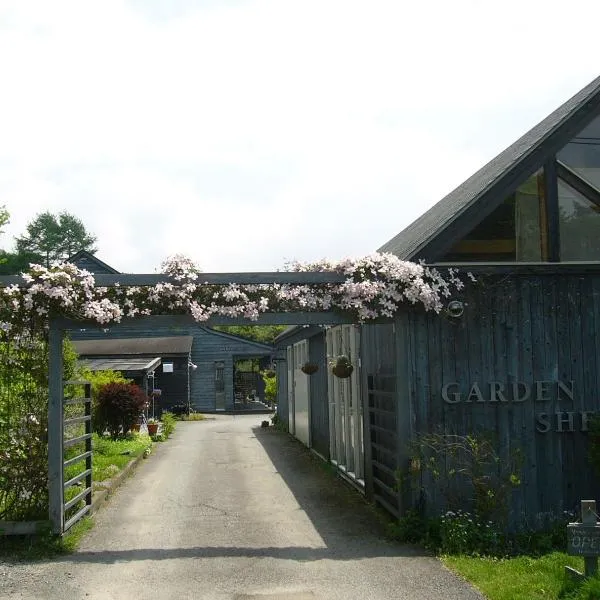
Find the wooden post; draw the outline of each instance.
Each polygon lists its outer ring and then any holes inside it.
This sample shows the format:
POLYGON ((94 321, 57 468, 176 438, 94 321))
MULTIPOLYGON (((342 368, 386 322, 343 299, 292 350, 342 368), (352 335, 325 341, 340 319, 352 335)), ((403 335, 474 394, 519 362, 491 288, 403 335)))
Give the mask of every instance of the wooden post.
POLYGON ((49 336, 49 394, 48 417, 48 476, 49 498, 49 516, 52 526, 52 532, 58 535, 62 534, 64 522, 63 455, 63 356, 62 352, 64 332, 55 319, 51 318, 49 336))
MULTIPOLYGON (((581 506, 582 522, 584 526, 595 527, 597 522, 596 509, 596 500, 581 500, 581 506)), ((584 556, 585 572, 585 576, 590 577, 594 575, 598 572, 598 556, 584 556)))

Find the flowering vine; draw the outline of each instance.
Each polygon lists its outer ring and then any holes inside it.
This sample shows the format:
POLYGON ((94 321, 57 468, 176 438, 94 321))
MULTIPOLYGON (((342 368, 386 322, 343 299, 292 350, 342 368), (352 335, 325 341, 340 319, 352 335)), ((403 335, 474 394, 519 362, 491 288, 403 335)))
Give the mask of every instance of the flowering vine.
POLYGON ((324 260, 311 263, 292 262, 285 266, 285 271, 302 272, 331 272, 345 275, 345 282, 333 284, 275 284, 241 285, 234 283, 223 285, 202 282, 202 271, 189 258, 179 255, 167 259, 160 267, 166 281, 150 286, 123 286, 116 284, 109 288, 96 286, 93 274, 68 263, 55 263, 49 268, 34 264, 22 275, 23 283, 0 289, 0 329, 8 333, 18 329, 46 327, 50 312, 77 319, 94 321, 99 324, 118 322, 124 318, 157 314, 191 314, 198 323, 206 322, 211 316, 242 317, 255 321, 264 312, 307 312, 340 311, 349 314, 360 323, 384 317, 391 317, 406 305, 420 305, 427 311, 441 312, 444 298, 465 287, 456 270, 450 268, 445 275, 424 265, 400 260, 395 255, 375 253, 362 258, 337 261, 324 260))

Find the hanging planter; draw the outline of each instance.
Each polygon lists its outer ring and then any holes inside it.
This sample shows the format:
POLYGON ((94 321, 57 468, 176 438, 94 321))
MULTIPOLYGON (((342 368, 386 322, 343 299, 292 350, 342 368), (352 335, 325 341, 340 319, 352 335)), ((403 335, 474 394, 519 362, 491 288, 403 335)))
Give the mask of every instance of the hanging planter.
POLYGON ((318 371, 318 364, 310 362, 307 362, 302 365, 301 370, 304 374, 311 375, 318 371))
POLYGON ((337 357, 333 363, 331 370, 334 375, 339 378, 345 379, 350 377, 352 373, 354 368, 347 356, 342 355, 342 356, 337 357))

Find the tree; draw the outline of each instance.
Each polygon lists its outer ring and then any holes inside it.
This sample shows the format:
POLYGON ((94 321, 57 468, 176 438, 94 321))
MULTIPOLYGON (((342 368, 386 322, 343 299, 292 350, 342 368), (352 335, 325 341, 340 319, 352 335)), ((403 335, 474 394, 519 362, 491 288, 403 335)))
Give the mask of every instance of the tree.
POLYGON ((1 205, 3 206, 0 206, 0 233, 4 233, 3 232, 1 228, 5 225, 9 223, 10 216, 7 210, 5 205, 1 205))
POLYGON ((94 245, 96 241, 96 237, 88 233, 82 221, 73 215, 63 211, 57 216, 49 212, 40 213, 27 226, 27 233, 16 239, 17 256, 28 257, 27 262, 38 262, 48 267, 53 260, 64 260, 80 250, 86 250, 92 253, 96 252, 94 245))

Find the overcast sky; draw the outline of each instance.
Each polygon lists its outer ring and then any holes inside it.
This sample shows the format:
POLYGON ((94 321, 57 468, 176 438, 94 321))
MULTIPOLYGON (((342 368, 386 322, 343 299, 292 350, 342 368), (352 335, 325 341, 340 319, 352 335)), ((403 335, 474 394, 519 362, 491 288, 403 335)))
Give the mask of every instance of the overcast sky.
POLYGON ((287 261, 356 256, 372 252, 600 73, 598 41, 599 1, 505 0, 501 3, 478 0, 381 1, 323 0, 0 0, 0 200, 12 217, 0 243, 7 250, 37 213, 67 211, 78 216, 98 239, 98 257, 124 272, 153 272, 164 257, 179 251, 195 259, 205 271, 275 270, 287 261))

